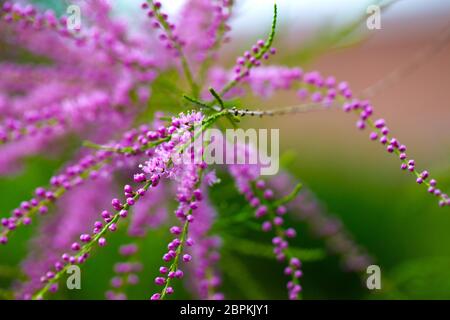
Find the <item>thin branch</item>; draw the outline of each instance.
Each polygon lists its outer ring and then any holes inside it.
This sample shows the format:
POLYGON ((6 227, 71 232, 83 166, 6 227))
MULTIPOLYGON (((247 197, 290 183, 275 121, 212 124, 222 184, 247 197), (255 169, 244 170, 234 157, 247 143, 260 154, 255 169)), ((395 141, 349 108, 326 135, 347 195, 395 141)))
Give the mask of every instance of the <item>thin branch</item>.
MULTIPOLYGON (((270 33, 262 49, 254 56, 256 60, 260 60, 270 49, 275 38, 277 22, 278 12, 276 2, 274 5, 273 19, 270 33)), ((234 79, 225 86, 220 93, 220 96, 224 96, 227 93, 238 84, 238 80, 234 79)), ((255 65, 249 61, 245 65, 245 71, 243 70, 240 75, 242 77, 244 73, 250 71, 255 65)))
POLYGON ((311 111, 327 110, 331 107, 326 107, 321 104, 317 103, 306 103, 297 105, 284 107, 276 109, 266 110, 239 109, 235 107, 228 109, 227 108, 228 112, 236 116, 257 116, 261 117, 266 116, 279 116, 293 114, 310 112, 311 111))

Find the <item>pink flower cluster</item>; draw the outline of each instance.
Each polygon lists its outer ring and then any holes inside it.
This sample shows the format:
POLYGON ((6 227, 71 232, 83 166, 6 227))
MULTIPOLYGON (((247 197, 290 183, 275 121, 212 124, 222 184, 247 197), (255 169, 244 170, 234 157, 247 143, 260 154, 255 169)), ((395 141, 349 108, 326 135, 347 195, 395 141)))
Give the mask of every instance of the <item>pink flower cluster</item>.
MULTIPOLYGON (((151 228, 167 228, 171 237, 153 281, 156 289, 149 299, 158 301, 176 293, 176 279, 186 278, 193 293, 201 299, 225 299, 220 287, 223 280, 220 271, 222 234, 215 234, 215 223, 221 219, 207 188, 219 183, 214 170, 203 161, 205 144, 195 149, 198 128, 207 129, 223 118, 237 126, 241 117, 247 114, 264 116, 273 112, 227 109, 235 101, 227 99, 245 95, 248 90, 260 98, 268 98, 280 90, 293 90, 302 103, 308 102, 318 108, 330 108, 337 105, 359 117, 355 125, 361 130, 370 129, 369 139, 380 143, 388 152, 399 157, 402 170, 412 173, 418 184, 426 186, 429 193, 438 198, 440 206, 450 206, 450 200, 426 170, 418 172, 415 161, 406 153, 407 147, 393 136, 384 118, 374 119, 374 108, 369 101, 356 98, 347 82, 339 82, 332 76, 323 76, 319 72, 281 66, 262 66, 263 62, 277 53, 273 43, 276 32, 277 10, 275 5, 273 23, 267 40, 259 40, 239 57, 230 72, 217 64, 220 46, 227 42, 234 0, 188 0, 178 16, 169 17, 161 1, 150 0, 141 4, 142 21, 134 21, 142 28, 137 32, 114 14, 112 4, 105 0, 82 2, 83 24, 79 30, 68 30, 66 17, 59 17, 51 10, 43 11, 25 1, 18 2, 2 1, 0 9, 0 41, 6 48, 0 53, 14 62, 0 62, 0 173, 10 173, 18 168, 22 158, 38 153, 62 154, 64 142, 75 135, 74 141, 95 150, 89 152, 80 147, 73 159, 49 179, 48 185, 36 188, 31 199, 22 202, 0 221, 0 244, 7 244, 13 231, 44 216, 30 247, 31 251, 21 266, 27 280, 16 282, 14 296, 21 299, 43 299, 47 293, 56 293, 63 273, 72 265, 82 265, 97 248, 107 246, 110 237, 128 221, 127 245, 120 245, 119 252, 123 260, 113 266, 114 273, 105 296, 109 299, 127 299, 126 287, 138 284, 143 265, 137 256, 151 228), (122 197, 113 198, 115 181, 120 181, 122 197), (199 100, 205 91, 214 95, 214 102, 199 100), (175 199, 174 216, 168 215, 171 199, 175 199), (24 64, 16 53, 19 49, 26 52, 24 64), (164 113, 150 109, 168 106, 164 113)), ((287 224, 287 213, 291 211, 312 228, 315 234, 324 239, 329 250, 339 254, 347 270, 360 272, 373 260, 363 248, 356 244, 337 219, 329 217, 310 192, 281 197, 296 187, 289 177, 281 176, 265 180, 260 177, 260 165, 232 164, 227 167, 239 193, 244 197, 262 232, 271 236, 268 240, 275 259, 283 263, 289 299, 301 299, 302 258, 292 247, 298 232, 287 224)), ((238 144, 236 158, 247 158, 254 150, 252 146, 238 144)))

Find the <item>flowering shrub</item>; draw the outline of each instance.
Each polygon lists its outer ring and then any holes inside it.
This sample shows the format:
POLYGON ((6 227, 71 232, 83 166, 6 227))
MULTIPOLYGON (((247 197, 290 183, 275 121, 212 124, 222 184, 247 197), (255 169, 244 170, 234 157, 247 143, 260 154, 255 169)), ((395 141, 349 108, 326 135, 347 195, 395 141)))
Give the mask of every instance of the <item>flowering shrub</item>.
MULTIPOLYGON (((121 261, 114 266, 114 275, 106 295, 107 299, 126 299, 126 287, 136 285, 143 268, 138 253, 150 229, 163 229, 172 235, 147 298, 154 300, 165 299, 176 291, 184 278, 194 294, 201 299, 222 299, 220 262, 221 233, 214 232, 231 221, 243 222, 258 221, 261 232, 270 234, 274 258, 284 265, 288 299, 301 298, 302 261, 313 256, 288 244, 298 234, 289 224, 288 216, 299 218, 312 227, 316 234, 325 239, 330 250, 340 255, 347 270, 363 272, 373 259, 355 243, 336 218, 328 216, 310 191, 304 190, 286 170, 273 177, 261 176, 261 163, 233 163, 215 167, 203 159, 211 139, 201 139, 201 147, 194 147, 198 139, 204 137, 206 129, 230 124, 237 127, 241 118, 292 115, 316 109, 340 108, 356 117, 356 127, 398 159, 401 169, 407 172, 435 198, 440 206, 450 206, 450 200, 426 170, 420 171, 398 138, 392 136, 385 120, 377 117, 370 101, 356 97, 349 84, 318 72, 267 64, 277 50, 273 47, 277 25, 277 6, 267 40, 259 40, 239 57, 231 70, 221 67, 217 60, 221 46, 228 41, 233 0, 188 0, 178 21, 168 15, 161 2, 149 0, 141 5, 143 21, 138 34, 113 16, 108 1, 80 1, 83 23, 81 29, 67 29, 67 17, 59 17, 51 10, 43 11, 24 2, 0 1, 0 37, 8 49, 20 48, 32 54, 34 64, 1 63, 0 120, 0 172, 5 173, 18 170, 23 157, 46 152, 51 147, 62 153, 59 142, 72 136, 85 141, 72 158, 45 186, 37 186, 31 198, 21 203, 6 217, 1 220, 0 243, 5 245, 14 240, 14 231, 36 222, 38 227, 28 256, 21 266, 25 277, 13 285, 13 297, 20 299, 43 299, 57 291, 67 270, 74 265, 81 266, 108 245, 109 237, 119 229, 127 229, 128 242, 120 246, 121 261), (212 186, 220 190, 224 178, 234 180, 236 191, 247 200, 247 211, 219 218, 209 193, 212 186), (298 106, 271 110, 257 110, 240 107, 237 99, 250 92, 264 99, 281 90, 294 92, 301 102, 298 106), (166 103, 159 105, 153 98, 163 93, 166 103), (121 184, 122 193, 117 197, 116 182, 121 184), (179 76, 169 77, 175 69, 179 76)), ((256 152, 253 146, 241 143, 236 146, 237 156, 245 158, 256 152)), ((242 250, 256 244, 243 241, 242 250)))

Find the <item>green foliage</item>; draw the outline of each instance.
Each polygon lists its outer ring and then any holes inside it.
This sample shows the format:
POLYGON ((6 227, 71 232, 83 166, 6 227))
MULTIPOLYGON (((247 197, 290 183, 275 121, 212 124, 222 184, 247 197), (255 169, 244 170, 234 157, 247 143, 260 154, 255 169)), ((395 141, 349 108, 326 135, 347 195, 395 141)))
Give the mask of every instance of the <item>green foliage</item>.
POLYGON ((409 261, 400 264, 388 273, 391 287, 392 286, 398 291, 402 293, 405 298, 412 299, 450 299, 450 279, 449 275, 450 265, 450 257, 428 257, 420 259, 409 261))
MULTIPOLYGON (((225 246, 228 250, 251 256, 262 257, 274 260, 273 248, 270 244, 266 244, 241 238, 228 237, 226 235, 224 240, 225 246)), ((305 262, 313 262, 325 258, 325 253, 323 249, 303 249, 292 247, 290 247, 290 252, 294 255, 300 259, 305 262)))
POLYGON ((174 112, 178 112, 184 109, 189 110, 182 99, 184 90, 176 85, 179 75, 176 70, 170 70, 160 74, 152 83, 151 88, 151 96, 146 106, 143 106, 140 114, 137 118, 139 124, 144 123, 149 123, 153 120, 154 114, 156 110, 164 110, 169 113, 174 112))

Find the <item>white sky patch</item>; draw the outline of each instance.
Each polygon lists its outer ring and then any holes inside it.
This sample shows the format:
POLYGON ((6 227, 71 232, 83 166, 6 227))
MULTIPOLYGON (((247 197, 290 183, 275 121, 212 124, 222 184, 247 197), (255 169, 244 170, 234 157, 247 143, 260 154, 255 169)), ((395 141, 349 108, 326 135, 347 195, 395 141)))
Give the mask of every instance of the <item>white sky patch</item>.
MULTIPOLYGON (((375 0, 276 0, 279 11, 280 24, 284 25, 288 24, 291 30, 307 28, 313 30, 325 25, 339 25, 360 16, 366 12, 367 6, 376 2, 375 0)), ((272 18, 274 0, 236 0, 237 5, 232 23, 233 32, 249 34, 259 34, 269 26, 272 18)), ((412 24, 417 19, 425 19, 431 15, 443 14, 450 15, 450 1, 446 0, 398 0, 385 15, 389 19, 410 19, 412 24)), ((140 6, 144 0, 114 0, 118 14, 133 21, 134 15, 141 11, 140 6)), ((174 17, 187 0, 162 0, 163 10, 174 17)))

